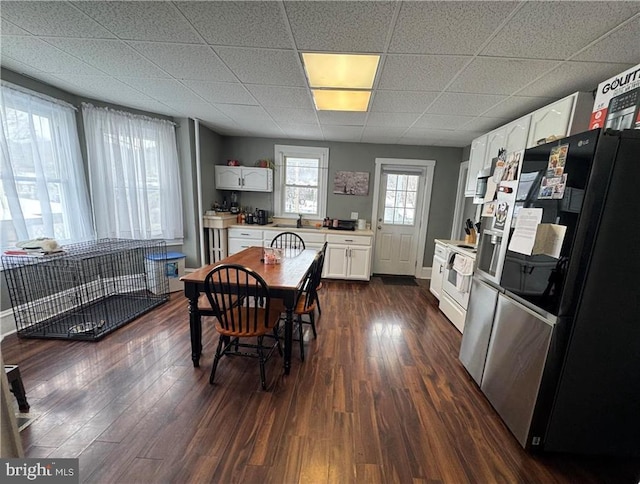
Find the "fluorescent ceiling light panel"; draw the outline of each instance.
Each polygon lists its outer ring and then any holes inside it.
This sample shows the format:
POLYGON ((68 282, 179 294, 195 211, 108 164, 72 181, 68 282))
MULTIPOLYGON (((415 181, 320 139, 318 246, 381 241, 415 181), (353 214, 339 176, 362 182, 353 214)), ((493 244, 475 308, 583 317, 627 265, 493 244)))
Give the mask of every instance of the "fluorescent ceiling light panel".
POLYGON ((364 89, 372 89, 373 84, 380 56, 373 55, 332 54, 310 53, 302 53, 303 60, 310 87, 364 89))
POLYGON ((317 110, 350 111, 367 111, 369 100, 371 95, 371 91, 326 90, 322 90, 312 89, 312 92, 317 110))

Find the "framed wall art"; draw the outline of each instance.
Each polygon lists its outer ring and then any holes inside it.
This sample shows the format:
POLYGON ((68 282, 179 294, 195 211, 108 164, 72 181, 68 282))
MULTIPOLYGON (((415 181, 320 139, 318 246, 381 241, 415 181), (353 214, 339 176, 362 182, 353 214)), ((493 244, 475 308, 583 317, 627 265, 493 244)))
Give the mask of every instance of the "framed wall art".
POLYGON ((368 195, 369 187, 369 172, 336 171, 334 178, 333 194, 338 194, 362 196, 368 195))

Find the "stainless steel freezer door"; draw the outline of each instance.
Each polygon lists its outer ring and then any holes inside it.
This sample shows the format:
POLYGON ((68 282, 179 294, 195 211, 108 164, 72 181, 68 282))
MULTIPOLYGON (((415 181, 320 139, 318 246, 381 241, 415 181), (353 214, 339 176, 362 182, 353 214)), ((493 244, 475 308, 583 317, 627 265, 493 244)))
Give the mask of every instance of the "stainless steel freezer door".
POLYGON ((474 276, 471 291, 466 317, 459 358, 473 379, 480 385, 485 364, 494 318, 498 296, 498 290, 474 276))
POLYGON ((500 293, 498 301, 481 388, 490 402, 522 446, 527 447, 527 440, 553 330, 552 324, 521 304, 500 293))

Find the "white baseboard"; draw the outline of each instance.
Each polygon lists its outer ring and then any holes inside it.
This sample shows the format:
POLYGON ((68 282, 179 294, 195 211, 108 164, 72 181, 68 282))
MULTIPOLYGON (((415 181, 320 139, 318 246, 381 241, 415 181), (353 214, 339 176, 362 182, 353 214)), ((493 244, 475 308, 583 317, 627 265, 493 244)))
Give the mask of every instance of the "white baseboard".
POLYGON ((8 309, 0 312, 0 342, 4 337, 16 332, 15 320, 12 309, 8 309))
POLYGON ((416 278, 421 279, 431 279, 431 275, 432 269, 431 267, 422 267, 416 274, 416 278))

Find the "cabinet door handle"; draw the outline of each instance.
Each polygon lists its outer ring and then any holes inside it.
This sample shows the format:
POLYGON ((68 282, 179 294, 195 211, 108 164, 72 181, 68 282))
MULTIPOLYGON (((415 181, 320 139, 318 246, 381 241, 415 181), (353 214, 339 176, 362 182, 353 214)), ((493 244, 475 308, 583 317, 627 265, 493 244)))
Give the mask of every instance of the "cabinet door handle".
POLYGON ((439 268, 439 273, 442 273, 443 272, 443 268, 442 264, 439 268))
POLYGON ((242 181, 242 186, 246 185, 245 184, 245 180, 243 176, 242 181))
POLYGON ((345 242, 353 242, 353 239, 344 239, 345 242))
POLYGON ((242 184, 241 179, 239 176, 238 181, 238 186, 241 186, 242 184))

